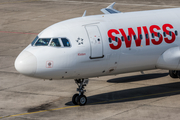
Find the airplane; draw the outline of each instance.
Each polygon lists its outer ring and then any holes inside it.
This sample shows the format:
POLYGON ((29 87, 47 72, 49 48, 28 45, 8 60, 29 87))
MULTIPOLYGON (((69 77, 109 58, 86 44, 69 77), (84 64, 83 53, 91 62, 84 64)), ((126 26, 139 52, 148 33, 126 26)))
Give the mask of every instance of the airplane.
POLYGON ((78 105, 85 105, 87 102, 87 98, 84 94, 86 90, 85 87, 88 83, 90 77, 96 77, 121 74, 125 73, 149 70, 158 69, 164 69, 169 70, 169 73, 172 78, 180 78, 180 38, 178 34, 180 30, 180 8, 163 9, 159 10, 154 10, 131 12, 121 12, 113 8, 115 2, 105 8, 100 10, 105 14, 86 16, 86 10, 82 17, 75 18, 59 22, 47 28, 38 34, 31 44, 28 45, 18 56, 15 61, 15 67, 18 72, 24 75, 37 78, 54 80, 69 79, 74 79, 78 86, 77 90, 79 93, 73 95, 72 100, 73 104, 78 105))

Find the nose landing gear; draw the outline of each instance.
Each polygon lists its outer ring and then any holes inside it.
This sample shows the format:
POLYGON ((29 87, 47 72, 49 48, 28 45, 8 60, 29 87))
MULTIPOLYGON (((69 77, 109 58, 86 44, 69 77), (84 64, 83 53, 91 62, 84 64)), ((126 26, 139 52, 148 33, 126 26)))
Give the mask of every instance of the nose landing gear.
POLYGON ((72 100, 73 104, 77 105, 81 105, 82 106, 86 104, 87 103, 87 99, 85 95, 84 96, 84 92, 85 92, 87 91, 83 88, 88 84, 89 79, 75 79, 75 83, 78 85, 77 92, 78 90, 79 94, 74 94, 72 98, 72 100))

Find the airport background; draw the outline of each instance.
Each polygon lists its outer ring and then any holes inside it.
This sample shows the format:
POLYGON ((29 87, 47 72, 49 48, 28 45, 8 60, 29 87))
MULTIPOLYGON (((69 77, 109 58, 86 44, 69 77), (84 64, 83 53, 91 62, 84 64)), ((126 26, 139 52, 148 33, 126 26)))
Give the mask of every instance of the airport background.
POLYGON ((69 80, 53 81, 37 79, 24 76, 17 72, 14 67, 14 61, 17 56, 37 35, 40 32, 47 27, 53 24, 64 20, 82 16, 85 10, 87 10, 87 15, 91 15, 102 14, 101 9, 106 7, 113 2, 116 2, 114 8, 123 12, 172 8, 176 8, 180 6, 180 2, 177 0, 100 0, 77 0, 73 1, 67 0, 0 0, 0 119, 7 120, 61 120, 72 120, 76 119, 83 120, 85 119, 90 120, 145 120, 179 120, 180 116, 180 80, 169 78, 167 70, 158 70, 144 71, 144 76, 139 72, 96 78, 91 78, 86 88, 87 92, 85 93, 88 98, 88 104, 82 107, 74 106, 71 101, 71 97, 76 91, 77 87, 73 80, 69 80))

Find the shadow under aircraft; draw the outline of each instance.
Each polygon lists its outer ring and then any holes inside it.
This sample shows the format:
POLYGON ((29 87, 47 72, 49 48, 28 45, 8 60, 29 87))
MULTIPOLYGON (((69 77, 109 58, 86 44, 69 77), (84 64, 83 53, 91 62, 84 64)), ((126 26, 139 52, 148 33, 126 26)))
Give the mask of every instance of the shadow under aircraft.
MULTIPOLYGON (((91 105, 106 104, 116 103, 125 102, 142 100, 155 98, 159 98, 167 96, 171 96, 175 95, 180 94, 180 82, 174 82, 176 83, 172 83, 157 85, 153 85, 145 87, 141 87, 130 89, 115 91, 101 94, 90 96, 88 97, 88 101, 87 105, 91 105)), ((108 80, 107 82, 116 83, 121 83, 137 81, 144 80, 152 79, 157 78, 164 77, 168 75, 168 73, 163 73, 161 74, 160 73, 156 74, 140 75, 128 77, 124 77, 115 79, 108 80)), ((68 105, 73 105, 72 101, 65 104, 68 105)))
POLYGON ((112 83, 125 83, 138 81, 142 81, 152 79, 163 77, 168 76, 168 73, 154 73, 152 74, 148 74, 140 75, 130 76, 117 78, 108 80, 107 82, 112 83))

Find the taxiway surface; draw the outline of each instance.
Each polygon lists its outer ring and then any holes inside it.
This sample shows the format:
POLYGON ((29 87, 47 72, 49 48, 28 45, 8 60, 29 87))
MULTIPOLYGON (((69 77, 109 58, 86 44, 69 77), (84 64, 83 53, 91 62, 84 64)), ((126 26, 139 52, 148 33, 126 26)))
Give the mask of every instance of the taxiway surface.
MULTIPOLYGON (((90 78, 89 84, 86 88, 87 92, 85 93, 88 98, 88 102, 86 106, 78 107, 80 106, 74 106, 71 102, 71 98, 76 91, 77 87, 73 80, 69 80, 53 81, 30 78, 22 75, 17 72, 14 67, 14 61, 17 56, 36 36, 40 32, 47 27, 57 22, 76 17, 82 16, 83 12, 87 9, 87 15, 102 14, 100 10, 115 1, 111 0, 77 0, 75 1, 61 0, 0 0, 0 79, 0 119, 7 120, 88 120, 165 120, 179 120, 180 116, 180 79, 173 79, 168 76, 168 70, 159 70, 145 71, 143 76, 140 72, 95 78, 90 78)), ((180 6, 179 0, 131 0, 130 1, 124 0, 117 0, 116 2, 115 9, 123 12, 169 8, 175 8, 180 6)))

